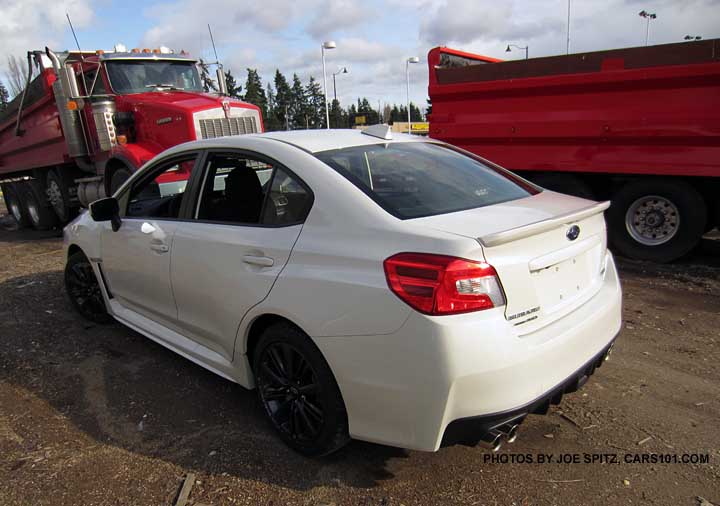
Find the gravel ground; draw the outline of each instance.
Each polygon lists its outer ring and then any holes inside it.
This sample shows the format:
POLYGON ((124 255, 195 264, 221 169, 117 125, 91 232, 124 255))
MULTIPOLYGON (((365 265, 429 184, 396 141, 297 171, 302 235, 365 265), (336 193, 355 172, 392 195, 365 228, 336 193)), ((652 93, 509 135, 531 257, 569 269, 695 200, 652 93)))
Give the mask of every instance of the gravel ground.
POLYGON ((174 505, 185 476, 192 472, 198 480, 192 489, 189 502, 215 506, 236 504, 369 505, 475 505, 667 504, 672 505, 720 504, 720 273, 720 236, 710 236, 692 257, 668 266, 620 261, 625 297, 624 328, 612 357, 578 393, 568 395, 546 416, 528 417, 515 444, 505 446, 495 457, 480 447, 455 446, 430 454, 356 442, 329 458, 313 460, 300 457, 283 446, 267 426, 253 394, 214 375, 120 325, 96 326, 74 314, 63 292, 61 242, 56 233, 20 232, 0 228, 0 471, 0 505, 174 505), (708 463, 625 463, 625 458, 680 458, 684 454, 708 455, 708 463), (556 463, 559 455, 580 459, 580 463, 556 463), (553 454, 553 463, 537 463, 542 454, 553 454), (584 463, 593 457, 607 462, 584 463))

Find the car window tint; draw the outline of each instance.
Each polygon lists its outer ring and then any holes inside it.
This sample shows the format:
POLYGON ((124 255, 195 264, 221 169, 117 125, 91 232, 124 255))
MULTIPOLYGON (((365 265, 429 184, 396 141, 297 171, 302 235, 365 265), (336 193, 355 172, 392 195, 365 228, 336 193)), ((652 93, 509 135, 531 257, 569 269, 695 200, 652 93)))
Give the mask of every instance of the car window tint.
POLYGON ((404 219, 435 215, 496 204, 526 197, 539 191, 518 178, 483 163, 478 159, 464 154, 442 145, 432 143, 408 142, 352 147, 316 153, 317 157, 349 180, 394 216, 404 219))
POLYGON ((262 223, 268 225, 283 225, 302 222, 308 213, 312 198, 310 194, 297 179, 282 169, 278 168, 273 176, 271 188, 264 209, 262 223))
POLYGON ((146 178, 141 178, 131 188, 127 212, 125 216, 129 217, 166 218, 178 218, 188 180, 196 159, 196 155, 187 158, 178 160, 161 165, 146 178))
POLYGON ((243 155, 224 154, 210 155, 207 164, 207 170, 196 215, 196 219, 219 222, 250 224, 259 224, 264 201, 269 187, 273 171, 273 166, 257 159, 243 155))

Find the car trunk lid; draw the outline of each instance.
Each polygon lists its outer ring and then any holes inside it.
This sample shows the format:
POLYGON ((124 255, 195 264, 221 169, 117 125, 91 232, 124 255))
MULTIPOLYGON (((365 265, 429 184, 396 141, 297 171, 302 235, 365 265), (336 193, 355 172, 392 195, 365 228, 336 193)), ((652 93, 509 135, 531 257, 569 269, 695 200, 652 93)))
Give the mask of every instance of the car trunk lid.
POLYGON ((423 218, 415 220, 433 228, 476 239, 481 244, 485 260, 493 266, 498 274, 507 299, 505 318, 523 334, 531 332, 563 316, 592 296, 600 287, 603 276, 606 246, 606 233, 603 212, 610 204, 606 202, 598 203, 548 191, 544 191, 532 197, 475 209, 423 218))

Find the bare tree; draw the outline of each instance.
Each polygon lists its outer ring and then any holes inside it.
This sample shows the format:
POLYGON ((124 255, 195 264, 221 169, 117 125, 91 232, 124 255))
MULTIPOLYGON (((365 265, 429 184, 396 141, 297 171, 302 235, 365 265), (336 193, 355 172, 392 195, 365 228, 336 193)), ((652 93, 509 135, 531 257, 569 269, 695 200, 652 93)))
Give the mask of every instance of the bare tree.
POLYGON ((23 60, 12 55, 9 55, 7 59, 8 72, 6 74, 6 81, 8 82, 10 89, 10 93, 13 97, 19 95, 24 89, 27 77, 27 63, 23 60))

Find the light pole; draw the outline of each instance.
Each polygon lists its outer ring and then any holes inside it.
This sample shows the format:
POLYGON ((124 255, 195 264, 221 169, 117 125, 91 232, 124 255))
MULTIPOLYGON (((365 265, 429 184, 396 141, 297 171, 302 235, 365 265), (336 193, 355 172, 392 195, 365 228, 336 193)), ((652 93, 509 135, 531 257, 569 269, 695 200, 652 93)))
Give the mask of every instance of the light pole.
POLYGON ((342 68, 338 70, 338 72, 332 74, 333 78, 333 82, 334 100, 337 101, 336 84, 336 76, 340 74, 347 74, 348 72, 347 68, 346 67, 342 67, 342 68))
POLYGON ((569 54, 570 38, 570 7, 571 9, 570 1, 572 0, 567 0, 567 29, 566 50, 566 54, 569 54))
POLYGON ((511 47, 514 47, 518 49, 526 51, 525 52, 525 58, 528 59, 528 56, 529 46, 522 47, 514 44, 508 44, 507 49, 506 47, 506 52, 511 52, 511 47))
POLYGON ((409 64, 413 63, 414 64, 419 63, 419 59, 417 56, 413 56, 406 59, 406 78, 407 100, 407 104, 408 126, 408 134, 412 135, 411 126, 410 99, 410 89, 409 68, 409 64))
POLYGON ((329 121, 329 110, 327 98, 327 84, 326 71, 325 54, 325 50, 335 49, 337 47, 335 41, 325 41, 321 46, 322 61, 323 71, 323 80, 324 88, 323 86, 325 108, 326 116, 326 128, 329 129, 330 128, 329 121))
POLYGON ((649 27, 650 21, 657 18, 657 15, 654 13, 650 13, 644 10, 643 10, 638 13, 640 17, 641 17, 645 18, 647 22, 646 25, 646 33, 645 46, 649 45, 648 44, 649 36, 649 27))

